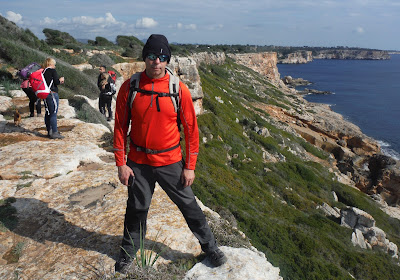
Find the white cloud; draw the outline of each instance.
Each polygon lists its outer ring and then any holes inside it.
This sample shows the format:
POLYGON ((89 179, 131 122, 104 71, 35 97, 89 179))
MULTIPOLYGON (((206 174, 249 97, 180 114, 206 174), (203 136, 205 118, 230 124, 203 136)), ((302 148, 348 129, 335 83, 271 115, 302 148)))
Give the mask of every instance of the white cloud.
POLYGON ((225 26, 222 24, 214 24, 216 25, 212 25, 206 26, 206 29, 211 31, 220 30, 225 26))
POLYGON ((109 13, 106 13, 106 17, 100 17, 96 18, 88 16, 84 16, 76 17, 72 18, 71 22, 76 24, 80 24, 90 26, 98 25, 101 26, 107 26, 111 25, 118 24, 117 20, 113 17, 111 13, 107 12, 109 13))
POLYGON ((111 13, 107 12, 109 13, 106 13, 106 22, 112 24, 118 24, 117 20, 113 17, 111 13))
POLYGON ((190 25, 186 25, 185 28, 186 29, 192 30, 196 30, 197 29, 197 25, 195 24, 188 24, 190 25))
POLYGON ((44 19, 40 21, 40 24, 45 25, 51 25, 56 23, 56 20, 52 19, 48 17, 45 17, 44 19))
POLYGON ((355 33, 361 34, 365 33, 365 30, 361 27, 357 27, 355 31, 357 32, 355 33))
POLYGON ((152 28, 157 26, 158 24, 159 23, 152 18, 144 17, 142 18, 137 20, 136 23, 136 28, 152 28))
POLYGON ((22 15, 11 11, 8 11, 6 14, 6 18, 11 21, 17 24, 21 24, 23 23, 22 19, 22 15))
POLYGON ((176 26, 176 28, 181 29, 191 30, 195 30, 197 29, 197 25, 195 24, 191 24, 185 25, 181 23, 177 23, 176 26))

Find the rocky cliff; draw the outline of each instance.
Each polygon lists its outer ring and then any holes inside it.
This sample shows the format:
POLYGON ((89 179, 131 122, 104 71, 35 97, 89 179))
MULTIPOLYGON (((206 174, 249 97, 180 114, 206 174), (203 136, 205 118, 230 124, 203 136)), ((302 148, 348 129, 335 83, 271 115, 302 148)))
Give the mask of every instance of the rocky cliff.
POLYGON ((331 50, 321 50, 316 52, 313 56, 314 59, 347 59, 368 60, 385 60, 390 59, 390 56, 387 51, 369 50, 347 50, 333 49, 331 50))
POLYGON ((278 63, 287 64, 299 64, 311 62, 313 59, 312 52, 310 51, 298 51, 296 52, 290 53, 286 55, 280 54, 279 52, 278 57, 278 63))
POLYGON ((229 57, 233 59, 238 63, 243 65, 261 74, 266 76, 273 84, 277 85, 281 84, 280 75, 278 70, 277 65, 278 60, 276 52, 264 52, 262 53, 236 54, 228 54, 229 57))
POLYGON ((323 50, 303 51, 296 51, 286 54, 278 52, 278 63, 287 64, 294 64, 307 63, 313 61, 313 59, 337 59, 360 60, 385 60, 390 59, 390 54, 386 51, 373 50, 353 49, 321 49, 323 50))

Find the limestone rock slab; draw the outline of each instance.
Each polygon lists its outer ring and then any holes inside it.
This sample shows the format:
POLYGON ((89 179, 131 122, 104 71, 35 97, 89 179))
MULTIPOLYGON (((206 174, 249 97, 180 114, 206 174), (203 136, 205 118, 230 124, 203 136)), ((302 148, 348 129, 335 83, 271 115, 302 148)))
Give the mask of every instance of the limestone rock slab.
POLYGON ((214 268, 209 262, 207 258, 202 262, 195 265, 185 276, 184 280, 226 280, 224 279, 235 280, 251 279, 254 280, 284 280, 279 274, 280 270, 268 262, 264 254, 259 252, 255 252, 248 249, 240 248, 234 248, 222 246, 221 249, 227 257, 227 262, 222 266, 214 268))

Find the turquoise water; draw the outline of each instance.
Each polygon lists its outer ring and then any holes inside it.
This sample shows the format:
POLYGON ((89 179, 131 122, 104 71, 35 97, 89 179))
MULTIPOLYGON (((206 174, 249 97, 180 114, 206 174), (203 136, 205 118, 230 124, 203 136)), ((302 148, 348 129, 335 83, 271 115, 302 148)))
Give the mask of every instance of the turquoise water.
POLYGON ((334 92, 330 95, 309 95, 305 97, 308 101, 313 102, 329 104, 334 111, 343 115, 346 119, 360 127, 363 133, 379 141, 384 153, 400 160, 400 55, 391 55, 391 59, 378 61, 370 60, 316 60, 307 64, 277 64, 281 77, 289 75, 295 78, 302 78, 312 82, 307 88, 334 92))

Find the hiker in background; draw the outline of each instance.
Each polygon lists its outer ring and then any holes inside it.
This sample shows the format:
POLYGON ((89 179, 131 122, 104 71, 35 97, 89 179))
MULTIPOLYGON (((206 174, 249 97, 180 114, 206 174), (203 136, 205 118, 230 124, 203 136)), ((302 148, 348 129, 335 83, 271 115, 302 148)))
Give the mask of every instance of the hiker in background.
POLYGON ((46 99, 44 99, 45 108, 46 108, 45 118, 45 122, 48 133, 48 136, 52 139, 60 139, 65 138, 58 132, 57 121, 57 116, 59 105, 58 87, 57 86, 64 83, 64 77, 59 77, 57 72, 55 68, 56 66, 56 61, 52 58, 47 58, 43 65, 44 71, 43 69, 43 74, 47 84, 50 88, 51 92, 46 99))
POLYGON ((113 81, 110 76, 106 71, 106 70, 105 66, 101 66, 100 69, 100 73, 98 79, 98 86, 100 90, 99 101, 99 110, 105 117, 106 113, 106 108, 107 106, 108 116, 107 121, 111 121, 112 117, 112 106, 111 108, 112 101, 112 97, 115 93, 115 87, 113 83, 113 81))
POLYGON ((37 117, 41 117, 41 99, 37 98, 37 97, 31 87, 29 81, 29 79, 24 79, 21 84, 20 86, 21 88, 25 93, 29 99, 29 103, 30 117, 34 117, 34 110, 36 106, 37 117))
POLYGON ((171 58, 171 51, 167 38, 162 35, 153 34, 148 39, 142 51, 142 57, 145 62, 146 69, 143 73, 134 74, 132 82, 128 80, 121 86, 117 98, 114 133, 114 150, 120 183, 128 186, 128 196, 120 254, 115 266, 116 271, 126 273, 132 264, 137 251, 140 247, 140 240, 145 238, 147 216, 156 181, 178 207, 182 213, 189 227, 199 241, 202 249, 207 255, 211 263, 215 266, 219 266, 226 262, 226 256, 217 246, 216 241, 203 213, 196 201, 191 186, 195 178, 195 169, 199 147, 199 134, 195 112, 190 92, 186 86, 178 80, 172 87, 179 97, 176 110, 170 89, 172 81, 176 81, 176 77, 166 71, 166 67, 171 58), (178 119, 180 119, 184 129, 186 149, 186 161, 182 157, 178 119), (130 137, 130 147, 127 161, 126 162, 127 138, 130 121, 131 122, 130 137), (129 104, 133 97, 133 88, 136 93, 131 106, 129 104))

